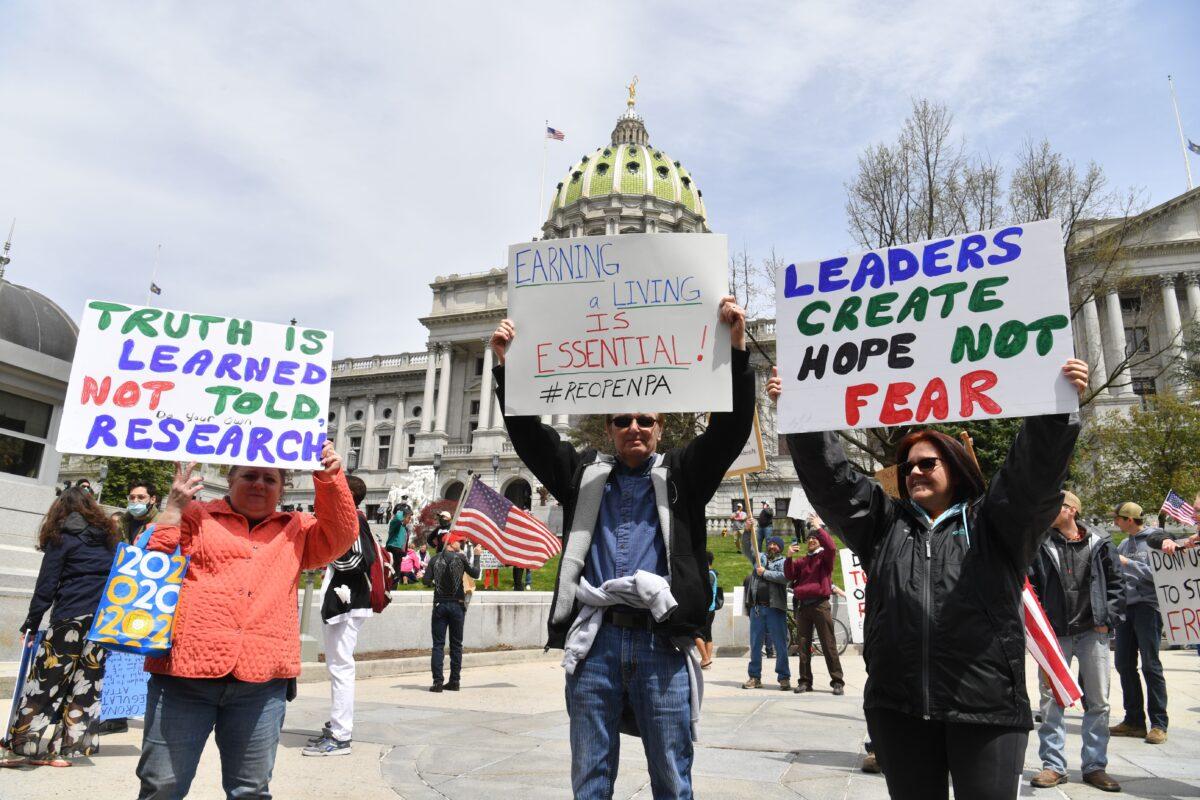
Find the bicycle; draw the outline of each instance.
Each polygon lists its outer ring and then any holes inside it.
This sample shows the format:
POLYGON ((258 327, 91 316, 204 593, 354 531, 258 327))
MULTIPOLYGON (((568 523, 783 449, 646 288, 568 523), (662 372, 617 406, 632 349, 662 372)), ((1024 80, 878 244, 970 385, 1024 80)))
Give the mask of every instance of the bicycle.
MULTIPOLYGON (((834 594, 831 600, 831 613, 836 651, 839 656, 844 653, 850 642, 850 631, 848 626, 838 618, 837 613, 841 599, 840 595, 834 594)), ((789 635, 789 655, 798 655, 800 644, 799 630, 793 611, 785 611, 789 635)), ((810 650, 811 654, 823 656, 819 638, 815 634, 810 641, 810 650)))

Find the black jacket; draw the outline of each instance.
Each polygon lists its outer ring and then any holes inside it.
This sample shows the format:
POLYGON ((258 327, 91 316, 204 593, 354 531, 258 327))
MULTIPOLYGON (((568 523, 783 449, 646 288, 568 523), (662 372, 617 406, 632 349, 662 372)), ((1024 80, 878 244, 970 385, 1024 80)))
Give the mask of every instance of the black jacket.
MULTIPOLYGON (((671 592, 679 605, 668 619, 656 629, 666 636, 695 636, 706 623, 712 592, 708 570, 705 508, 750 435, 753 423, 755 382, 748 351, 733 349, 731 363, 733 411, 712 414, 706 431, 687 444, 666 453, 663 462, 669 474, 671 592)), ((513 446, 524 463, 562 505, 564 548, 569 541, 583 469, 596 460, 597 451, 589 448, 579 452, 535 416, 505 416, 504 420, 513 446)), ((556 625, 552 617, 549 623, 547 647, 563 648, 570 625, 580 609, 577 600, 568 620, 556 625)), ((494 368, 496 390, 503 408, 504 366, 494 368)), ((562 574, 560 562, 551 608, 556 607, 562 574)))
MULTIPOLYGON (((1092 539, 1089 545, 1090 569, 1089 593, 1094 624, 1114 629, 1125 617, 1125 590, 1116 550, 1109 536, 1077 522, 1085 535, 1092 539)), ((1070 610, 1066 606, 1066 596, 1061 577, 1061 566, 1054 550, 1055 544, 1048 538, 1055 533, 1049 532, 1038 551, 1030 570, 1030 580, 1056 635, 1067 636, 1070 610)))
POLYGON ((424 585, 434 588, 434 603, 451 601, 464 602, 466 598, 463 583, 464 573, 475 579, 480 579, 481 573, 479 552, 474 552, 471 559, 462 551, 456 552, 445 549, 431 558, 422 578, 424 585))
POLYGON ((27 618, 21 630, 34 630, 38 628, 47 609, 52 609, 50 622, 54 623, 81 616, 92 615, 96 612, 112 565, 115 551, 108 546, 108 533, 91 525, 78 513, 71 513, 64 522, 59 543, 46 546, 27 618))
POLYGON ((984 495, 942 517, 933 530, 912 504, 888 496, 879 483, 857 472, 847 460, 836 433, 790 434, 787 442, 804 491, 819 515, 859 557, 867 574, 864 656, 868 672, 863 707, 883 708, 930 719, 1033 728, 1025 684, 1025 639, 1021 609, 1021 595, 1027 570, 1061 506, 1061 489, 1078 432, 1078 421, 1063 415, 1026 418, 1005 461, 984 495))
MULTIPOLYGON (((364 515, 359 511, 359 536, 347 552, 330 564, 332 575, 324 593, 321 609, 322 620, 327 623, 338 622, 355 610, 371 612, 371 594, 370 573, 375 560, 374 540, 368 523, 364 515), (349 589, 350 602, 343 601, 334 590, 343 586, 349 589)), ((368 612, 354 616, 370 616, 368 612)))

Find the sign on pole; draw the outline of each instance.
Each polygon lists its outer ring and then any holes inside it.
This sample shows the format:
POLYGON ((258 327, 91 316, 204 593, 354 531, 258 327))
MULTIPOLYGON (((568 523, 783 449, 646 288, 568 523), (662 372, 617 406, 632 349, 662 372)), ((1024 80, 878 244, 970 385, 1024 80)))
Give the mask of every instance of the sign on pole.
POLYGON ((865 616, 865 591, 867 576, 857 556, 849 548, 839 549, 839 559, 841 566, 852 642, 860 644, 864 642, 863 627, 865 616))
POLYGON ((515 415, 630 412, 732 411, 729 328, 718 320, 718 300, 728 293, 726 237, 716 234, 673 234, 631 234, 547 240, 511 245, 508 256, 508 307, 517 331, 505 359, 505 411, 515 415))
POLYGON ((754 414, 752 431, 740 453, 726 473, 726 477, 734 477, 763 471, 767 469, 767 463, 757 409, 754 414))
POLYGON ((1072 412, 1078 408, 1078 393, 1060 371, 1064 363, 1074 356, 1061 229, 1054 219, 787 266, 777 276, 778 360, 783 389, 778 412, 779 432, 804 432, 1072 412))
POLYGON ((1149 551, 1159 608, 1166 637, 1171 645, 1191 645, 1200 644, 1200 549, 1194 547, 1186 549, 1179 549, 1172 556, 1155 550, 1149 551))
POLYGON ((330 331, 103 301, 88 301, 84 311, 57 442, 59 452, 215 463, 320 468, 320 454, 327 430, 332 344, 330 331))
POLYGON ((786 515, 790 519, 803 520, 807 519, 810 514, 815 513, 813 507, 804 493, 802 488, 798 486, 794 486, 791 491, 788 507, 786 515))

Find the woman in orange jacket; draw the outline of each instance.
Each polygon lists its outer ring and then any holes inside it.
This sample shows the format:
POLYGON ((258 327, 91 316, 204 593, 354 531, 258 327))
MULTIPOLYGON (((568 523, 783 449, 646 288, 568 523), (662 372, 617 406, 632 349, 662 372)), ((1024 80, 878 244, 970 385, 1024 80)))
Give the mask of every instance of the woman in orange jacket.
POLYGON ((147 658, 146 669, 150 674, 142 751, 137 770, 141 799, 186 797, 209 734, 214 730, 221 758, 223 786, 228 797, 266 797, 291 681, 300 673, 297 593, 300 571, 322 567, 347 550, 358 536, 358 517, 339 456, 328 441, 322 451, 323 469, 313 473, 316 514, 277 511, 286 476, 281 468, 235 465, 228 474, 229 492, 224 499, 202 502, 193 499, 203 485, 194 464, 179 468, 148 548, 172 553, 178 545, 191 560, 179 597, 171 651, 166 656, 147 658))

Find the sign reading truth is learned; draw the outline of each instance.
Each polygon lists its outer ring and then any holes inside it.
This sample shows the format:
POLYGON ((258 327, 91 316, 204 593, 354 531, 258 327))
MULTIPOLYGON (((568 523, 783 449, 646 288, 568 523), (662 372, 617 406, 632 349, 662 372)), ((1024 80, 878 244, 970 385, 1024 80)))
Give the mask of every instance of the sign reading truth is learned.
POLYGON ((57 445, 59 452, 247 465, 320 468, 320 454, 326 435, 333 335, 328 331, 220 316, 89 300, 83 314, 57 445))
POLYGON ((1078 408, 1078 395, 1060 369, 1074 354, 1060 223, 1047 220, 801 264, 788 264, 777 276, 777 334, 779 371, 783 386, 778 415, 779 432, 804 432, 1072 412, 1078 408))
POLYGON ((720 234, 631 234, 548 240, 511 245, 508 256, 508 307, 517 331, 505 359, 505 403, 508 414, 730 411, 732 406, 729 327, 718 321, 719 300, 727 293, 727 242, 720 234))

